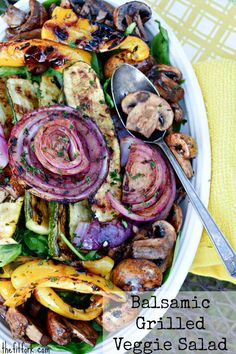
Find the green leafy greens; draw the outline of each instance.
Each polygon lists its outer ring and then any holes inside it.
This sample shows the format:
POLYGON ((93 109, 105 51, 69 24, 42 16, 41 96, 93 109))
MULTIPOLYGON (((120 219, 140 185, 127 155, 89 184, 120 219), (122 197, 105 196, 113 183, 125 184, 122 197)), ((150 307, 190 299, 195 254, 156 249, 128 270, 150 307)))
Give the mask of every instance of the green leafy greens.
POLYGON ((97 255, 97 251, 91 251, 87 253, 81 251, 71 243, 63 233, 60 233, 60 236, 62 240, 75 255, 80 259, 85 261, 86 260, 92 260, 97 259, 98 253, 97 255))
POLYGON ((114 108, 114 103, 112 98, 109 92, 108 91, 110 86, 111 80, 111 78, 108 78, 105 82, 103 86, 104 93, 105 97, 106 103, 109 105, 110 109, 114 108))
POLYGON ((153 39, 150 44, 151 50, 151 55, 156 59, 157 63, 170 65, 169 50, 169 40, 168 33, 166 29, 162 27, 160 22, 156 20, 155 22, 158 24, 159 28, 159 32, 153 39))
POLYGON ((91 66, 94 70, 98 76, 101 82, 105 81, 104 80, 104 77, 103 68, 102 64, 100 60, 95 52, 93 52, 92 55, 91 66))
POLYGON ((2 267, 10 263, 16 259, 21 253, 22 249, 22 246, 19 244, 8 244, 4 245, 0 245, 0 267, 2 267))

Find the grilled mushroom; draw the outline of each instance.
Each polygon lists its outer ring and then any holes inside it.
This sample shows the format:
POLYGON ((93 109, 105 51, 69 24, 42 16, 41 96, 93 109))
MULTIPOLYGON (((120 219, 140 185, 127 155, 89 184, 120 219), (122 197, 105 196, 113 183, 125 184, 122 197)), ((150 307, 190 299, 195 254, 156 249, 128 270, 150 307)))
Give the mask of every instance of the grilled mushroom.
POLYGON ((151 69, 147 74, 148 78, 151 80, 156 87, 162 97, 171 103, 177 103, 183 98, 184 94, 184 90, 176 80, 178 79, 176 78, 182 77, 182 76, 181 72, 177 73, 174 71, 179 69, 173 67, 171 67, 175 69, 171 72, 170 71, 166 72, 161 68, 159 71, 159 65, 154 65, 151 69))
POLYGON ((95 329, 91 326, 89 322, 79 321, 70 321, 65 318, 63 318, 63 320, 68 329, 70 329, 73 337, 79 338, 81 340, 85 342, 91 346, 95 346, 98 336, 98 334, 95 329))
POLYGON ((183 110, 178 103, 171 103, 170 105, 173 111, 174 115, 174 119, 177 123, 178 122, 182 121, 184 114, 183 110))
POLYGON ((182 78, 182 72, 176 67, 170 65, 162 64, 157 64, 156 67, 158 71, 163 73, 169 78, 177 82, 179 82, 182 78))
POLYGON ((173 204, 172 208, 168 217, 168 221, 175 229, 177 234, 180 230, 183 222, 183 213, 181 207, 177 204, 173 204))
POLYGON ((113 15, 114 7, 110 4, 105 1, 101 0, 86 0, 83 5, 79 13, 80 16, 83 16, 97 22, 104 23, 111 26, 113 25, 113 15))
POLYGON ((14 339, 22 339, 28 341, 30 340, 35 342, 44 346, 51 342, 51 338, 48 337, 40 327, 40 326, 35 324, 30 317, 24 314, 17 308, 10 307, 7 311, 6 316, 6 321, 8 324, 11 330, 12 336, 14 339))
POLYGON ((148 260, 144 259, 125 259, 118 264, 114 269, 112 273, 112 280, 114 284, 126 291, 138 291, 142 292, 142 291, 154 289, 160 286, 162 281, 162 273, 158 267, 152 262, 148 260))
POLYGON ((6 34, 9 39, 15 39, 15 35, 17 39, 19 38, 19 34, 31 31, 35 29, 41 28, 43 24, 47 19, 48 18, 47 13, 43 5, 38 2, 38 1, 34 0, 30 0, 29 4, 30 8, 30 13, 26 21, 19 26, 14 28, 9 28, 6 30, 6 34))
POLYGON ((147 5, 141 2, 137 1, 132 1, 122 5, 115 9, 113 13, 113 17, 114 23, 117 29, 121 31, 125 31, 126 27, 132 23, 132 22, 136 22, 137 27, 135 29, 135 34, 144 39, 148 39, 147 38, 143 25, 146 22, 151 18, 152 14, 151 8, 147 5))
POLYGON ((133 253, 133 257, 137 259, 142 258, 154 260, 160 259, 164 260, 172 250, 176 240, 176 233, 174 227, 169 223, 165 221, 156 221, 152 226, 152 232, 148 237, 144 239, 134 240, 132 248, 133 253))
POLYGON ((102 325, 105 330, 109 332, 114 332, 125 326, 134 319, 137 315, 139 311, 139 310, 132 307, 132 303, 129 299, 126 303, 119 304, 119 306, 113 306, 109 308, 104 310, 103 314, 98 318, 95 320, 101 325, 102 325))
POLYGON ((10 28, 15 28, 21 26, 24 22, 26 17, 26 13, 23 11, 17 8, 13 5, 9 5, 3 17, 3 18, 6 22, 10 28))
POLYGON ((180 164, 188 178, 191 178, 193 175, 192 167, 190 161, 190 159, 196 156, 197 152, 197 147, 196 143, 194 139, 188 135, 179 133, 172 133, 168 135, 165 137, 166 142, 180 164))
POLYGON ((121 106, 124 113, 128 114, 126 125, 127 129, 138 132, 148 138, 149 138, 156 129, 162 131, 168 129, 172 125, 173 121, 173 112, 169 104, 162 98, 152 93, 144 91, 139 91, 137 92, 128 94, 121 102, 121 106))

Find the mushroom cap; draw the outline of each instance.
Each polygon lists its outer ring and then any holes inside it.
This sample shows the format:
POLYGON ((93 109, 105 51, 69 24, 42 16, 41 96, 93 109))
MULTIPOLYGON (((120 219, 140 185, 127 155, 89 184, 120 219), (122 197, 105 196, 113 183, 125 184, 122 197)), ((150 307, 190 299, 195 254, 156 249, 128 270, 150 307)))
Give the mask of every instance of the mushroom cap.
POLYGON ((155 94, 145 91, 140 91, 128 94, 121 102, 121 106, 124 113, 128 114, 126 125, 127 129, 138 132, 143 135, 148 139, 156 129, 160 131, 165 131, 172 125, 174 117, 173 111, 167 101, 160 97, 155 94))
POLYGON ((114 23, 117 29, 123 32, 126 28, 126 16, 128 16, 132 18, 135 14, 139 14, 140 17, 143 23, 147 22, 151 17, 152 15, 152 11, 150 7, 146 4, 138 1, 133 1, 124 4, 115 9, 113 13, 113 17, 114 23))
POLYGON ((128 258, 130 259, 125 259, 118 264, 114 269, 112 273, 112 280, 114 284, 126 291, 140 291, 151 290, 156 288, 160 286, 162 281, 162 273, 155 263, 151 261, 144 259, 134 259, 128 258))

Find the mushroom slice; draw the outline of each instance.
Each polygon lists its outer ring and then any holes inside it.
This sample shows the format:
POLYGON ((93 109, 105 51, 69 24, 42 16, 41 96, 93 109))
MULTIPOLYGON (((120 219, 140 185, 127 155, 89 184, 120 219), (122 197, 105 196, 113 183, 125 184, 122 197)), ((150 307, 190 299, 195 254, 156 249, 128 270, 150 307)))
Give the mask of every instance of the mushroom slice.
POLYGON ((124 113, 129 114, 134 107, 139 103, 142 103, 147 102, 150 97, 151 93, 146 91, 136 91, 138 92, 130 93, 122 100, 121 105, 122 109, 124 113))
POLYGON ((173 204, 172 208, 168 217, 168 220, 171 225, 175 228, 177 234, 180 230, 183 222, 183 213, 181 207, 177 204, 173 204))
POLYGON ((115 9, 113 13, 113 20, 115 25, 117 29, 121 31, 125 31, 126 27, 133 22, 136 22, 137 26, 136 30, 135 28, 135 33, 141 37, 145 39, 146 39, 146 34, 143 25, 146 22, 151 18, 152 14, 151 8, 146 4, 138 1, 132 1, 127 3, 126 3, 115 9))
POLYGON ((47 328, 48 332, 52 338, 56 343, 61 345, 65 345, 71 342, 72 337, 71 328, 67 326, 64 322, 64 317, 61 316, 57 314, 50 310, 47 313, 47 328))
POLYGON ((176 240, 176 233, 174 227, 169 223, 165 221, 156 221, 152 226, 152 233, 151 237, 142 240, 135 240, 133 243, 133 258, 142 258, 155 260, 160 259, 165 259, 168 255, 171 250, 172 250, 176 240))
POLYGON ((9 5, 3 17, 3 18, 6 22, 10 28, 14 28, 22 25, 26 18, 26 13, 19 9, 13 5, 9 5))
POLYGON ((89 323, 90 322, 80 321, 70 321, 65 318, 63 318, 63 320, 68 329, 70 329, 73 337, 79 338, 80 339, 88 344, 95 347, 98 336, 98 334, 96 331, 89 323))
POLYGON ((139 309, 135 308, 132 307, 132 301, 129 299, 126 303, 120 304, 117 307, 116 305, 104 310, 103 314, 96 319, 96 322, 100 324, 106 331, 110 332, 114 332, 122 328, 132 321, 138 314, 139 313, 139 309))
POLYGON ((26 21, 19 26, 6 33, 11 37, 11 38, 20 34, 21 33, 31 31, 40 28, 47 19, 48 17, 47 12, 42 4, 35 0, 30 0, 29 3, 30 9, 30 13, 26 21))
POLYGON ((162 64, 157 64, 156 67, 158 71, 163 73, 169 78, 177 82, 181 80, 182 78, 182 72, 176 67, 170 65, 162 64))
POLYGON ((94 21, 107 24, 108 25, 112 25, 113 20, 113 16, 112 16, 114 9, 114 7, 110 4, 105 1, 101 0, 85 0, 85 1, 79 13, 79 15, 94 21))
POLYGON ((196 156, 197 152, 197 147, 196 143, 194 139, 188 135, 179 133, 172 133, 168 135, 167 135, 165 139, 167 144, 178 161, 183 169, 188 178, 191 178, 193 175, 192 167, 190 161, 190 159, 196 156))
POLYGON ((7 310, 6 317, 6 321, 10 327, 13 339, 22 339, 27 340, 27 337, 31 340, 35 342, 44 346, 46 346, 51 340, 44 332, 40 327, 40 326, 35 324, 29 316, 27 316, 21 312, 18 308, 11 307, 7 310))
POLYGON ((181 121, 182 121, 184 114, 183 110, 178 103, 171 103, 170 105, 173 111, 174 115, 174 119, 177 123, 181 121))
POLYGON ((146 290, 151 290, 157 288, 161 285, 162 279, 162 273, 155 263, 145 259, 133 259, 129 258, 131 259, 126 259, 122 261, 116 266, 112 272, 112 282, 116 285, 121 288, 125 291, 129 291, 134 292, 138 291, 142 292, 146 290))
POLYGON ((143 135, 148 139, 156 129, 161 131, 165 131, 172 125, 174 116, 171 108, 169 104, 162 98, 152 93, 144 91, 140 91, 128 94, 122 101, 121 105, 124 112, 128 114, 126 125, 127 129, 138 132, 143 135))
POLYGON ((156 87, 161 96, 169 102, 173 103, 177 103, 183 98, 184 94, 184 89, 174 80, 169 77, 163 72, 159 71, 157 65, 155 65, 147 74, 148 77, 153 83, 156 87))

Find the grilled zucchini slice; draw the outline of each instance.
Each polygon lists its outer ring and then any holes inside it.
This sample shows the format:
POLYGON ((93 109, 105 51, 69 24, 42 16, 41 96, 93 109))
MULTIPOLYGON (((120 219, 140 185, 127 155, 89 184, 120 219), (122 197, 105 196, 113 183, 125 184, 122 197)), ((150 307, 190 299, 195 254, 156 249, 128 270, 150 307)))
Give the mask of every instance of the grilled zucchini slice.
POLYGON ((59 258, 62 254, 64 252, 62 251, 67 249, 67 248, 60 238, 60 235, 61 231, 64 235, 65 233, 65 229, 67 213, 66 206, 62 204, 55 202, 49 202, 49 233, 48 240, 49 252, 51 256, 55 258, 59 258))
POLYGON ((56 84, 53 76, 42 76, 42 77, 39 90, 39 107, 44 107, 52 105, 57 103, 58 102, 61 91, 56 84))
POLYGON ((83 200, 83 201, 72 204, 69 205, 69 232, 72 239, 74 236, 75 231, 79 222, 90 222, 92 219, 92 213, 89 204, 87 200, 83 200))
POLYGON ((37 83, 33 83, 29 80, 17 78, 9 78, 6 83, 8 93, 9 97, 9 101, 12 107, 13 113, 13 124, 20 120, 23 115, 28 112, 38 107, 38 91, 39 87, 37 83))
POLYGON ((115 132, 113 121, 109 112, 109 109, 105 102, 104 94, 98 78, 94 70, 87 64, 83 62, 78 62, 64 70, 64 91, 67 102, 69 106, 79 109, 84 114, 92 118, 97 124, 104 136, 111 153, 110 155, 109 170, 107 178, 98 191, 93 199, 92 210, 100 222, 113 220, 116 215, 116 211, 111 206, 106 197, 106 192, 110 191, 117 199, 121 198, 120 165, 120 147, 115 132), (113 175, 116 174, 117 178, 114 180, 113 175))
POLYGON ((8 97, 6 87, 6 78, 1 78, 0 81, 0 122, 4 130, 5 135, 7 138, 10 134, 10 132, 12 124, 12 110, 8 100, 8 97))
POLYGON ((12 237, 15 232, 18 221, 20 216, 23 203, 25 197, 21 197, 17 199, 18 200, 4 202, 0 204, 0 239, 3 239, 12 237))
POLYGON ((33 231, 38 234, 45 235, 49 234, 49 224, 48 207, 48 203, 40 198, 33 195, 28 191, 26 191, 25 194, 24 208, 25 214, 26 226, 29 230, 33 231))

